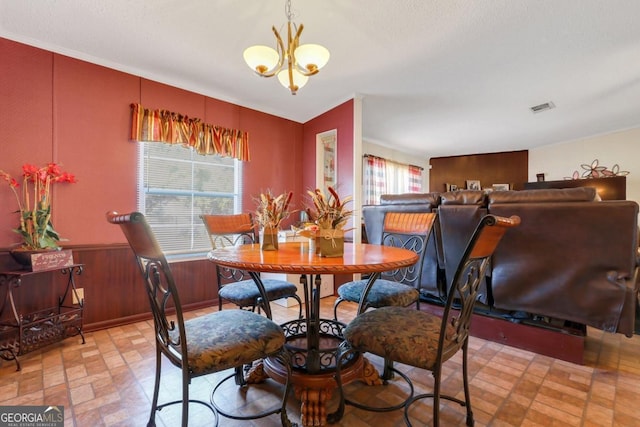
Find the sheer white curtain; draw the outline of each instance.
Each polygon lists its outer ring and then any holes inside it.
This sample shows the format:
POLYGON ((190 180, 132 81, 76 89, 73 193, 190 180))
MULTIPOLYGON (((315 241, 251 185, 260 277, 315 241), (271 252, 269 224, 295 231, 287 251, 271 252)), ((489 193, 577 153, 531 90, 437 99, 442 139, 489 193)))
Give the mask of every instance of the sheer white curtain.
POLYGON ((381 194, 390 194, 415 193, 422 191, 422 168, 417 166, 409 165, 396 162, 370 155, 365 155, 363 161, 363 204, 379 204, 381 194))

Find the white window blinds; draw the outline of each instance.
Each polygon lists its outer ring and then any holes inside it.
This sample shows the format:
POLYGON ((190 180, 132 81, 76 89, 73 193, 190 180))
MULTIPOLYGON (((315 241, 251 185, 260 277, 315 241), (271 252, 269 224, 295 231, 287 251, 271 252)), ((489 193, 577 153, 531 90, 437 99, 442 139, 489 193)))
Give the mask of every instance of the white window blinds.
POLYGON ((176 145, 142 142, 140 146, 140 164, 138 202, 138 209, 144 213, 165 254, 205 252, 212 248, 199 214, 230 214, 240 212, 241 176, 241 162, 232 158, 197 154, 192 148, 176 145))

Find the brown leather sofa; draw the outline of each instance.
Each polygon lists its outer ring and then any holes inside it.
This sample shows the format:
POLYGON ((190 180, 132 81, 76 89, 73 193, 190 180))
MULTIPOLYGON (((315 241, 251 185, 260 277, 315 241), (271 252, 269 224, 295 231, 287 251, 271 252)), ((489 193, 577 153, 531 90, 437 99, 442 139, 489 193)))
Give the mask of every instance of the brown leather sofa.
POLYGON ((468 190, 443 193, 388 195, 382 196, 380 205, 363 207, 365 229, 370 243, 380 243, 384 213, 388 211, 435 211, 439 213, 438 223, 431 239, 423 271, 421 294, 425 300, 436 301, 446 293, 447 283, 466 243, 480 217, 488 213, 504 216, 518 215, 521 219, 521 225, 507 233, 493 256, 492 265, 487 274, 486 287, 479 299, 478 310, 514 321, 541 320, 550 324, 574 323, 630 336, 634 333, 638 296, 638 204, 633 201, 600 201, 593 187, 582 188, 485 192, 468 190))

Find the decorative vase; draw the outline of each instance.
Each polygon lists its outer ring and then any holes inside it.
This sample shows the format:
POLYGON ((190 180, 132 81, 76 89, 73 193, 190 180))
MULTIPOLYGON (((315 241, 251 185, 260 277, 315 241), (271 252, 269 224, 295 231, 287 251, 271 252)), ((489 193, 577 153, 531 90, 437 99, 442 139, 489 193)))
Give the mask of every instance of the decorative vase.
POLYGON ((340 229, 320 229, 316 244, 319 257, 340 257, 344 255, 344 230, 340 229))
POLYGON ((267 226, 260 229, 259 236, 261 247, 262 250, 269 251, 278 250, 278 227, 273 227, 267 226))
POLYGON ((16 262, 24 268, 31 268, 32 264, 32 255, 36 254, 45 253, 53 251, 58 251, 59 249, 50 248, 36 249, 33 250, 21 248, 10 250, 10 254, 16 262))

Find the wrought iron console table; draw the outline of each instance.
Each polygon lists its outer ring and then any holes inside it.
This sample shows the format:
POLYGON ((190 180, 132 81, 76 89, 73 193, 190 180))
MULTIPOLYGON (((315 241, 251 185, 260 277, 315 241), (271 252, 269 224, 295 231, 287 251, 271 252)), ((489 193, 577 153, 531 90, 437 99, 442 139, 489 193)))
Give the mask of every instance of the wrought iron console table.
POLYGON ((18 356, 61 340, 68 337, 81 335, 83 345, 85 341, 82 327, 84 300, 79 297, 74 278, 83 272, 83 264, 74 264, 66 267, 34 272, 25 270, 4 271, 0 273, 0 289, 4 288, 5 297, 0 308, 0 358, 15 361, 17 370, 21 369, 18 356), (21 313, 16 307, 14 296, 14 289, 19 288, 26 277, 57 271, 68 277, 64 293, 58 297, 57 305, 25 314, 21 313))

